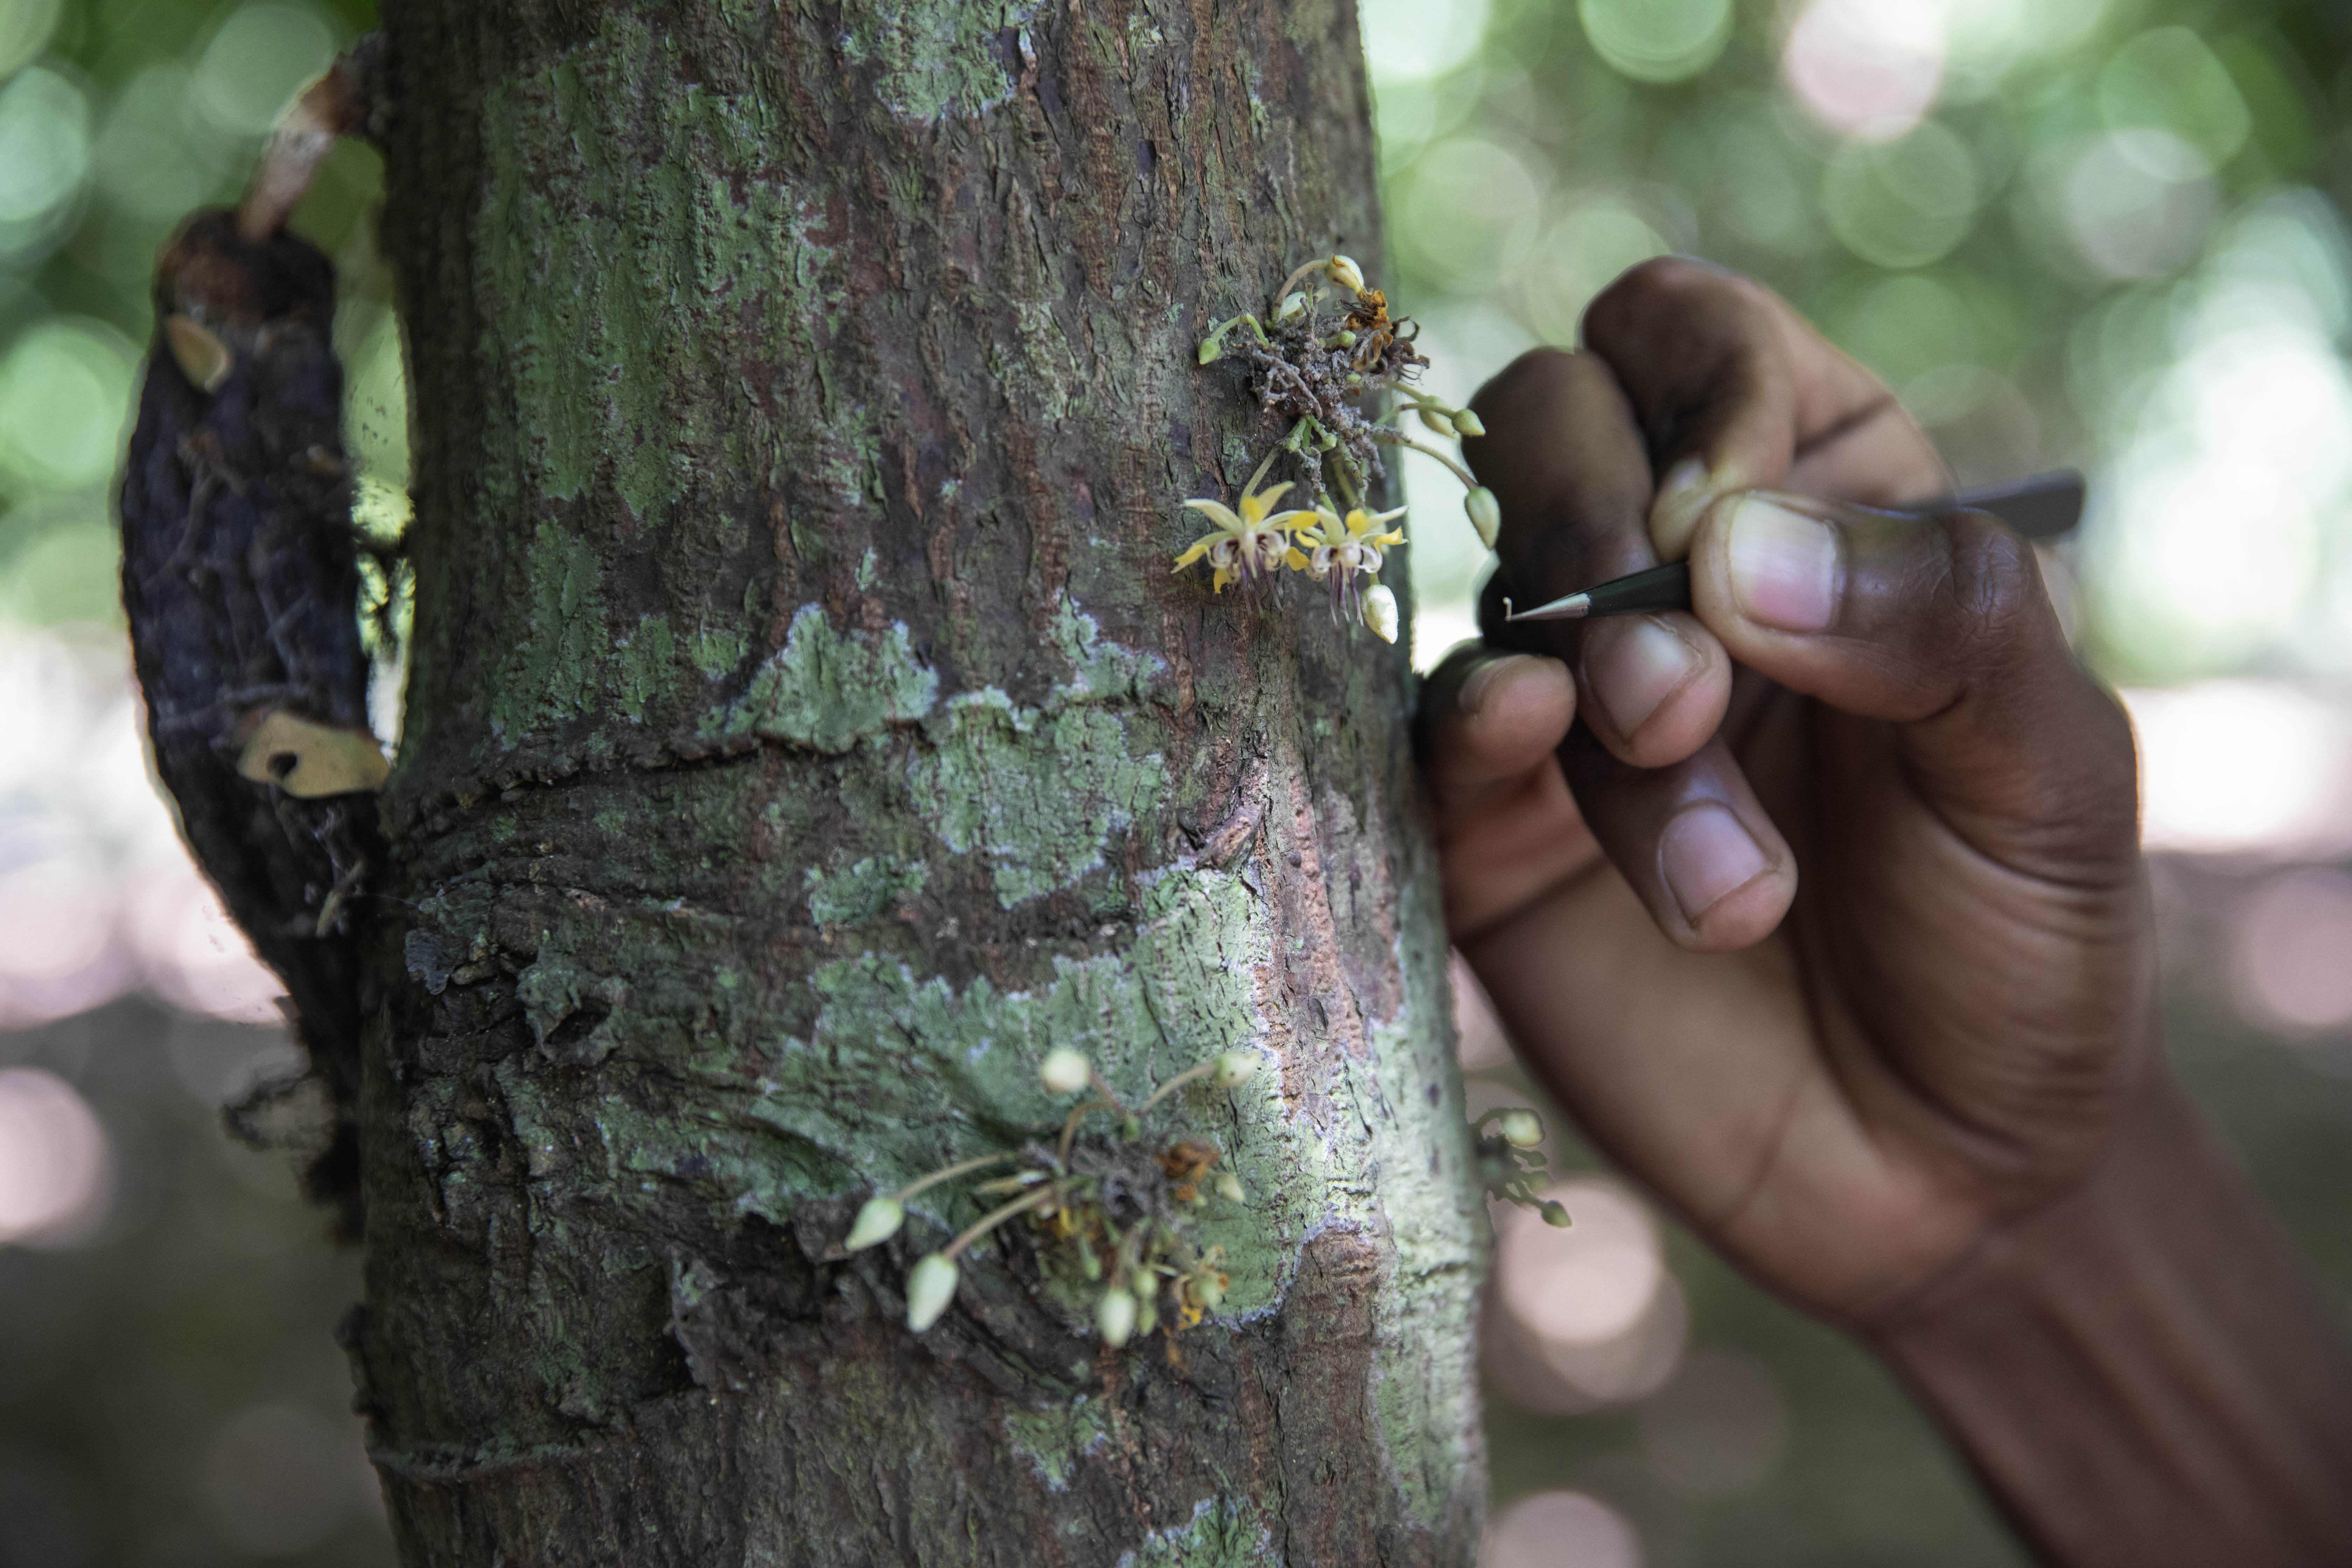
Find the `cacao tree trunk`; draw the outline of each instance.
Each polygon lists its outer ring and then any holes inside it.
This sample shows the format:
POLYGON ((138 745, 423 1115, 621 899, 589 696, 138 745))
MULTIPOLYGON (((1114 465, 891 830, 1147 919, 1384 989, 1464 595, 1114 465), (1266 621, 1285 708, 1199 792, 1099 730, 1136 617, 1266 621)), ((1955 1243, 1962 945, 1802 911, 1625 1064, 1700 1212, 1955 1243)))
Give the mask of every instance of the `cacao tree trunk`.
POLYGON ((1310 592, 1262 603, 1169 572, 1197 495, 1232 497, 1281 429, 1192 347, 1213 317, 1252 307, 1293 264, 1339 247, 1371 263, 1379 251, 1367 96, 1350 0, 876 0, 591 5, 583 0, 387 0, 387 224, 412 370, 417 608, 405 732, 383 809, 392 865, 371 943, 362 1121, 368 1300, 348 1333, 404 1559, 421 1563, 1466 1563, 1483 1505, 1471 1330, 1485 1236, 1451 1051, 1435 867, 1409 757, 1405 650, 1332 622, 1310 592), (907 1267, 981 1211, 961 1183, 931 1189, 891 1244, 845 1258, 838 1244, 861 1197, 1057 1123, 1036 1064, 1055 1046, 1082 1049, 1128 1100, 1226 1048, 1265 1061, 1249 1084, 1179 1102, 1249 1195, 1203 1213, 1232 1283, 1207 1322, 1108 1349, 1016 1226, 968 1253, 959 1303, 920 1337, 904 1322, 907 1267))

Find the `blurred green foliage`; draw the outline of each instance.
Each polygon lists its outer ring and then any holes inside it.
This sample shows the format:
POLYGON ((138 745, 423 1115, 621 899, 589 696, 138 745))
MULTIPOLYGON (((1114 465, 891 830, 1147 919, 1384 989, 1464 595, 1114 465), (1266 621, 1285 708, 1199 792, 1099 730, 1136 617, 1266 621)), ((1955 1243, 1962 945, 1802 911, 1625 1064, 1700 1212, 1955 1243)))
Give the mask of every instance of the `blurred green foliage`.
MULTIPOLYGON (((152 322, 149 292, 155 252, 193 207, 235 201, 267 132, 292 93, 373 19, 373 0, 0 0, 0 617, 34 624, 119 619, 110 496, 152 322)), ((345 301, 336 330, 353 384, 353 438, 371 492, 405 490, 405 458, 396 337, 389 329, 388 279, 369 238, 382 183, 379 160, 365 147, 347 142, 337 149, 293 224, 339 259, 345 301)))
MULTIPOLYGON (((2338 629, 2352 600, 2352 389, 2339 351, 2352 317, 2352 258, 2342 214, 2352 183, 2340 113, 2352 96, 2352 10, 2325 0, 1363 0, 1387 191, 1391 297, 1426 323, 1440 390, 1464 395, 1523 346, 1573 342, 1583 307, 1625 265, 1668 251, 1697 255, 1762 278, 1905 395, 1965 482, 2073 463, 2094 475, 2094 508, 2080 550, 2095 657, 2116 679, 2149 681, 2255 669, 2338 678, 2352 673, 2352 643, 2338 629)), ((1459 616, 1484 560, 1434 482, 1414 533, 1415 584, 1425 608, 1459 616)))

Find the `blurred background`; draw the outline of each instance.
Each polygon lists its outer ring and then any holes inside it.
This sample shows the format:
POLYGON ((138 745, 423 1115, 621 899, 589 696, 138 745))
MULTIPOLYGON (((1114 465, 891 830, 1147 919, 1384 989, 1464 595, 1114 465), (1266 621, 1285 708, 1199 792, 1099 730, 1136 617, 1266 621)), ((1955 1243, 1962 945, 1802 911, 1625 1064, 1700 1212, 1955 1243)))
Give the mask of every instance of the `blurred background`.
MULTIPOLYGON (((2094 477, 2092 516, 2064 561, 2092 658, 2126 693, 2142 738, 2173 1050, 2337 1300, 2352 1310, 2352 301, 2351 10, 2309 0, 1361 0, 1388 192, 1391 298, 1423 322, 1432 390, 1460 399, 1528 345, 1572 342, 1584 303, 1624 266, 1671 250, 1702 255, 1763 277, 1903 393, 1967 482, 2072 463, 2094 477)), ((145 773, 127 679, 107 489, 126 429, 154 250, 190 206, 232 197, 279 107, 371 18, 361 0, 0 0, 0 1568, 390 1562, 332 1327, 359 1292, 355 1258, 329 1247, 279 1161, 222 1134, 223 1099, 289 1061, 275 994, 190 868, 145 773)), ((1745 1285, 1587 1150, 1549 1114, 1568 1233, 1500 1212, 1486 1375, 1496 1500, 1488 1568, 1853 1568, 2024 1564, 1939 1438, 1869 1357, 1745 1285)), ((362 504, 380 529, 403 520, 406 471, 398 342, 370 230, 381 174, 372 153, 341 146, 295 222, 338 258, 362 504)), ((1482 556, 1442 469, 1409 465, 1417 664, 1466 635, 1482 556)), ((1538 1100, 1466 975, 1458 996, 1473 1110, 1538 1100)))

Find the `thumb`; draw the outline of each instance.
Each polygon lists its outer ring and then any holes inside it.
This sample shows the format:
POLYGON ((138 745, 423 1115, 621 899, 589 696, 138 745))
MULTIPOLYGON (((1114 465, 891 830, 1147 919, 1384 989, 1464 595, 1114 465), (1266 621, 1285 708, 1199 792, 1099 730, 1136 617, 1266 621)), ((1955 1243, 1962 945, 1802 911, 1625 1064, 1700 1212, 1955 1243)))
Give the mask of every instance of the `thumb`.
POLYGON ((2126 718, 2070 650, 2029 543, 1985 513, 1960 510, 1921 518, 1758 490, 1724 498, 1704 514, 1692 543, 1695 610, 1738 662, 1840 711, 1889 724, 1914 788, 1978 849, 2021 871, 2065 879, 2125 871, 2137 861, 2136 760, 2126 718))

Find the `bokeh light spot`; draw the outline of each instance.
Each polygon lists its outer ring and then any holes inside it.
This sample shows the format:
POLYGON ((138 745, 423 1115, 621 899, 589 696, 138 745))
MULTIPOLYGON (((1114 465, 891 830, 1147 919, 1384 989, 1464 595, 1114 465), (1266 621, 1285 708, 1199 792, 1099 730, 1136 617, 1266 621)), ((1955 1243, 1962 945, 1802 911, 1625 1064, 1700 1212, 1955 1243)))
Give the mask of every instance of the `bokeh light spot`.
POLYGON ((1490 1524, 1479 1560, 1484 1568, 1639 1568, 1642 1559, 1639 1541, 1629 1522, 1604 1503, 1581 1492, 1548 1491, 1525 1498, 1505 1508, 1490 1524))
POLYGON ((9 0, 0 10, 0 78, 5 78, 39 54, 47 45, 60 15, 62 0, 9 0))
POLYGON ((1729 0, 1579 0, 1578 16, 1596 53, 1615 70, 1636 80, 1657 83, 1679 81, 1696 76, 1715 63, 1732 32, 1733 12, 1729 0))
POLYGON ((65 78, 47 69, 37 68, 24 71, 0 89, 0 226, 30 227, 77 195, 89 166, 89 110, 81 91, 65 78))
POLYGON ((95 161, 98 179, 107 198, 128 211, 160 223, 173 223, 210 196, 230 174, 228 161, 223 154, 222 139, 192 107, 190 72, 176 63, 164 63, 142 71, 119 89, 98 140, 95 161))
POLYGON ((1856 256, 1877 266, 1895 268, 1922 266, 1946 256, 1969 234, 1979 199, 1980 184, 1969 148, 1956 134, 1935 121, 1923 121, 1901 139, 1883 143, 1852 140, 1836 150, 1823 170, 1822 205, 1832 233, 1856 256))
POLYGON ((2124 142, 2126 153, 2159 153, 2166 159, 2154 172, 2172 179, 2196 178, 2216 172, 2242 148, 2253 122, 2247 105, 2225 66, 2192 30, 2178 26, 2154 29, 2131 39, 2114 54, 2100 75, 2097 95, 2102 115, 2109 127, 2118 132, 2158 131, 2165 135, 2124 142))
POLYGON ((21 333, 0 363, 0 488, 75 488, 103 483, 116 466, 128 417, 134 354, 121 336, 102 323, 79 318, 51 317, 21 333))
POLYGON ((1534 244, 1543 190, 1542 178, 1515 152, 1486 139, 1454 136, 1433 144, 1405 174, 1402 216, 1395 226, 1401 243, 1426 270, 1441 278, 1456 292, 1471 296, 1495 289, 1515 271, 1534 244))
POLYGON ((1670 253, 1672 247, 1643 215, 1613 195, 1591 195, 1571 200, 1528 258, 1517 281, 1523 316, 1543 339, 1566 344, 1578 342, 1580 320, 1592 299, 1633 265, 1670 253))
POLYGON ((2168 131, 2140 129, 2111 132, 2084 143, 2065 169, 2054 198, 2063 229, 2082 258, 2099 273, 2116 279, 2164 278, 2177 272, 2198 258, 2220 213, 2219 196, 2210 181, 2197 174, 2198 155, 2168 131))
POLYGON ((2352 875, 2336 868, 2315 868, 2284 873, 2265 882, 2239 911, 2235 931, 2233 971, 2242 1000, 2257 1021, 2297 1030, 2328 1029, 2352 1022, 2352 875))
POLYGON ((1574 1224, 1565 1230, 1554 1228, 1526 1208, 1492 1206, 1498 1234, 1492 1346, 1501 1393, 1513 1403, 1548 1415, 1568 1413, 1647 1394, 1671 1375, 1679 1359, 1687 1328, 1687 1303, 1664 1265, 1657 1228, 1639 1199, 1615 1184, 1597 1178, 1579 1178, 1551 1185, 1544 1194, 1567 1205, 1574 1224))
POLYGON ((1476 55, 1487 23, 1487 0, 1361 0, 1359 15, 1370 73, 1375 81, 1418 81, 1439 76, 1464 65, 1476 55))
POLYGON ((1927 0, 1812 0, 1791 28, 1782 56, 1782 76, 1801 106, 1821 124, 1842 134, 1879 142, 1901 136, 1921 122, 1937 100, 1944 77, 1946 47, 1942 17, 1927 0))
POLYGON ((2148 848, 2194 853, 2309 855, 2335 852, 2352 845, 2352 718, 2317 698, 2277 682, 2231 680, 2203 682, 2166 689, 2126 689, 2122 695, 2136 731, 2141 762, 2143 838, 2148 848))
POLYGON ((59 1077, 40 1068, 0 1068, 0 1242, 37 1246, 71 1246, 89 1239, 101 1219, 111 1187, 111 1156, 102 1125, 79 1093, 59 1077))
POLYGON ((268 131, 297 90, 326 68, 336 51, 336 36, 324 20, 309 7, 279 4, 257 4, 243 6, 228 17, 208 45, 194 71, 194 98, 199 106, 227 132, 257 136, 268 131))

